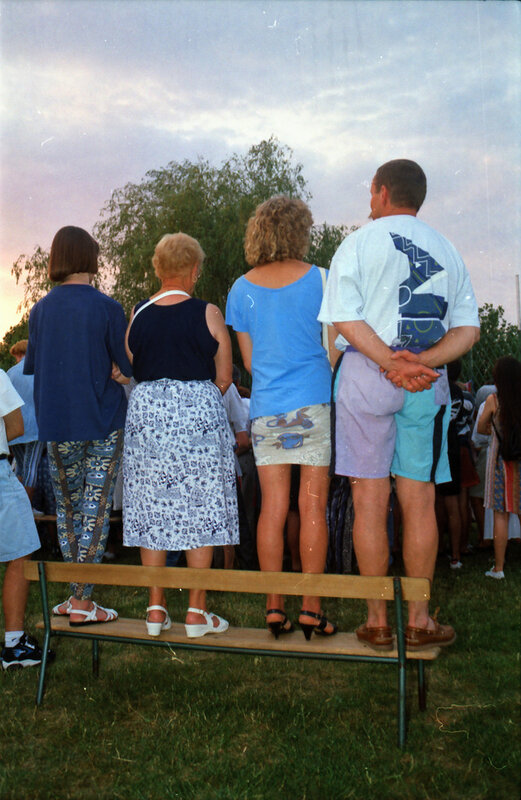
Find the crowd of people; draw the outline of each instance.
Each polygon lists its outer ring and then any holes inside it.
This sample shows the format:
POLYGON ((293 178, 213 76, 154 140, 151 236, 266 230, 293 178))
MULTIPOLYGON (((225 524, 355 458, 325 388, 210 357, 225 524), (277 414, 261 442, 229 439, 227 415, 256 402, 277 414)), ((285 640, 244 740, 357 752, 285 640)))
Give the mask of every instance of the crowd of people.
MULTIPOLYGON (((426 195, 426 177, 417 163, 402 159, 382 164, 371 181, 371 223, 349 235, 340 245, 328 271, 305 262, 313 220, 308 206, 300 199, 278 196, 259 204, 246 226, 244 245, 249 270, 231 286, 224 318, 218 307, 193 296, 206 257, 200 243, 184 233, 165 234, 157 244, 152 262, 161 289, 134 305, 128 325, 122 306, 92 286, 98 267, 98 245, 85 230, 70 225, 56 232, 49 257, 49 278, 57 284, 30 312, 28 341, 12 351, 18 362, 8 375, 0 371, 0 560, 8 562, 3 588, 5 643, 1 656, 4 669, 40 663, 42 650, 23 628, 28 589, 22 562, 40 547, 32 506, 38 464, 45 450, 55 499, 58 543, 65 562, 100 562, 106 551, 110 513, 118 472, 123 476, 123 545, 139 548, 142 565, 166 566, 184 554, 188 568, 210 568, 219 549, 225 564, 270 571, 283 570, 286 532, 293 568, 312 574, 325 571, 328 548, 327 506, 331 474, 348 479, 354 508, 353 542, 360 575, 386 575, 389 563, 388 516, 392 482, 399 504, 405 574, 433 580, 440 529, 449 528, 452 568, 459 570, 472 508, 483 541, 486 535, 483 505, 493 513, 495 565, 486 576, 503 579, 509 515, 520 513, 521 414, 519 410, 521 363, 510 356, 498 360, 489 395, 477 409, 457 382, 458 361, 480 337, 477 307, 468 273, 459 254, 447 239, 416 217, 426 195), (249 415, 245 415, 227 324, 235 331, 244 368, 252 377, 249 415), (8 462, 12 452, 19 480, 8 462), (252 496, 261 498, 257 514, 252 496)), ((427 602, 410 603, 405 638, 408 649, 452 644, 455 630, 431 616, 427 602)), ((92 584, 72 584, 69 597, 52 609, 54 614, 68 616, 70 625, 110 624, 118 612, 95 603, 92 584)), ((184 623, 187 638, 225 633, 229 622, 208 608, 205 590, 190 590, 184 623)), ((394 640, 384 601, 370 600, 366 620, 355 632, 360 641, 377 650, 391 650, 394 640)), ((304 596, 297 621, 305 637, 334 635, 339 627, 327 616, 318 597, 304 596)), ((145 627, 152 637, 171 627, 164 587, 150 586, 145 627)), ((265 617, 268 632, 277 638, 295 631, 280 594, 267 595, 265 617)))

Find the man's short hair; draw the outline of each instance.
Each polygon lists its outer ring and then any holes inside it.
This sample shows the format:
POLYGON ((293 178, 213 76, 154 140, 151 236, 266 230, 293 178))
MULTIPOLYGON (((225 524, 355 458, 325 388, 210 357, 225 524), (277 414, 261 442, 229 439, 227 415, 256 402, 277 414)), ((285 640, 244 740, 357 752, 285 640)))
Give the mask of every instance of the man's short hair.
POLYGON ((427 185, 426 176, 422 169, 416 162, 405 159, 396 159, 385 163, 377 169, 374 179, 374 184, 377 192, 384 184, 388 190, 391 203, 395 206, 405 208, 413 208, 417 211, 421 207, 426 195, 427 185))
POLYGON ((99 245, 88 232, 81 228, 73 226, 65 226, 56 233, 52 242, 49 260, 49 277, 51 281, 58 282, 64 281, 70 274, 81 273, 97 274, 98 269, 98 261, 99 245))

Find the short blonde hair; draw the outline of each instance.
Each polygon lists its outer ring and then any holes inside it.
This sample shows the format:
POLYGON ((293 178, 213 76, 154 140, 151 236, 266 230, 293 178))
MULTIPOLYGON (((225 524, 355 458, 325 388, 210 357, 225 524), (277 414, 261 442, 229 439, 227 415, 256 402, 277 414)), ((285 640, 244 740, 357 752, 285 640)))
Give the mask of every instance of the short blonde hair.
POLYGON ((10 355, 16 358, 17 357, 25 356, 27 349, 28 343, 28 339, 24 339, 18 341, 10 347, 9 351, 10 355))
POLYGON ((246 261, 251 267, 288 259, 294 259, 301 260, 307 252, 309 245, 310 230, 313 223, 313 218, 308 207, 301 199, 284 196, 276 196, 260 204, 250 218, 247 225, 244 243, 246 261))
POLYGON ((201 266, 206 255, 197 240, 186 234, 179 232, 174 234, 167 234, 163 236, 156 246, 152 261, 156 274, 160 279, 188 273, 195 266, 201 266))

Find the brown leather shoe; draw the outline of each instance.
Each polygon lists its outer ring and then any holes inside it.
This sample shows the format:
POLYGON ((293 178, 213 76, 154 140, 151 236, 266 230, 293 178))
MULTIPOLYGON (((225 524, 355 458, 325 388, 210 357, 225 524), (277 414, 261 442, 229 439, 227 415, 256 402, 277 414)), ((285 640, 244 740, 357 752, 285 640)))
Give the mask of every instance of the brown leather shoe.
POLYGON ((456 638, 456 634, 453 628, 449 625, 443 625, 435 621, 435 628, 431 630, 422 628, 413 627, 408 625, 405 631, 405 638, 406 648, 411 649, 426 649, 438 646, 446 646, 452 644, 456 638))
POLYGON ((356 635, 358 640, 377 650, 383 650, 387 651, 392 649, 393 643, 392 629, 388 626, 374 627, 370 627, 364 624, 356 630, 356 635))

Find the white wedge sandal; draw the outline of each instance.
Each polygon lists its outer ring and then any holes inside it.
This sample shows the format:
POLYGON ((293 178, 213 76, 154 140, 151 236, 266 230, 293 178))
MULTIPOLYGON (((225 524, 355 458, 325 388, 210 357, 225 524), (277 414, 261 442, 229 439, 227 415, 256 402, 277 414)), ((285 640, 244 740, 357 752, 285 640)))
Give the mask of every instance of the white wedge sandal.
POLYGON ((147 615, 146 624, 148 635, 153 636, 159 636, 162 630, 167 630, 171 628, 171 621, 167 609, 160 605, 153 605, 148 607, 147 608, 147 615), (165 619, 161 622, 150 622, 148 619, 148 613, 155 610, 165 612, 165 619))
POLYGON ((190 607, 188 608, 188 612, 199 614, 205 618, 206 623, 202 624, 185 624, 185 630, 188 638, 192 638, 201 637, 209 633, 223 633, 229 628, 229 622, 213 613, 210 613, 203 610, 190 607), (219 622, 218 626, 214 626, 213 620, 215 617, 219 622))

